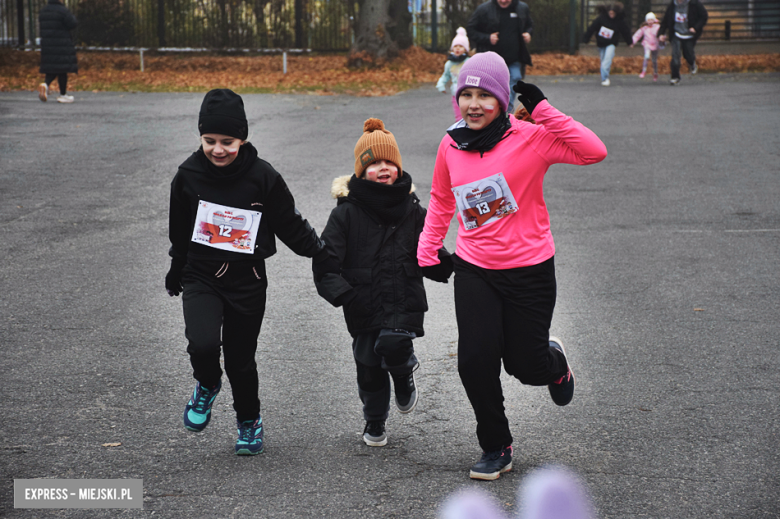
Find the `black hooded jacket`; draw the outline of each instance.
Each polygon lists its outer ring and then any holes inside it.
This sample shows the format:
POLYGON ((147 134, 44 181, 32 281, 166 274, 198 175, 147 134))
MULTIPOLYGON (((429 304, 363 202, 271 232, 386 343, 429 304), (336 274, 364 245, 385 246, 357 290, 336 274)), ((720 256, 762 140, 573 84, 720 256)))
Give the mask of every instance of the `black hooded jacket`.
MULTIPOLYGON (((696 41, 701 37, 704 27, 708 20, 708 12, 699 0, 690 0, 688 7, 688 25, 696 30, 692 40, 696 41)), ((675 1, 673 0, 667 6, 665 13, 661 21, 658 32, 658 36, 668 33, 670 40, 676 38, 674 29, 675 25, 675 1)))
POLYGON ((417 243, 424 224, 426 211, 415 194, 409 173, 405 171, 393 187, 407 186, 408 193, 397 205, 398 209, 389 220, 372 209, 372 204, 355 193, 352 181, 367 182, 351 176, 338 177, 333 183, 332 194, 337 200, 337 207, 333 209, 322 235, 330 254, 337 257, 341 267, 341 275, 327 274, 316 285, 319 294, 335 306, 344 305, 344 314, 349 333, 353 336, 385 329, 403 329, 422 337, 424 313, 428 308, 422 273, 417 261, 417 243))
POLYGON ((216 172, 219 168, 209 166, 208 160, 201 149, 192 154, 180 167, 171 184, 169 223, 170 255, 176 260, 184 260, 188 263, 204 261, 260 263, 277 252, 275 237, 279 237, 292 251, 301 256, 312 257, 325 255, 324 244, 315 231, 296 209, 294 199, 281 175, 268 163, 258 157, 256 149, 248 142, 240 147, 239 157, 235 161, 241 160, 241 166, 234 172, 222 176, 216 172), (260 222, 253 254, 248 254, 218 249, 191 241, 200 200, 221 205, 261 212, 260 222))
POLYGON ((583 42, 587 43, 595 32, 596 35, 596 43, 599 48, 604 48, 611 44, 617 46, 622 36, 623 40, 629 45, 633 44, 632 35, 629 28, 624 19, 624 12, 620 8, 615 8, 616 12, 615 18, 610 18, 607 13, 605 6, 599 6, 599 15, 588 28, 583 37, 583 42), (612 37, 608 38, 603 37, 600 32, 603 27, 613 32, 612 37))
POLYGON ((41 62, 39 72, 46 74, 78 73, 78 66, 76 52, 72 37, 71 32, 77 25, 77 21, 73 14, 61 3, 57 0, 48 0, 47 4, 39 12, 39 22, 41 42, 41 62))
MULTIPOLYGON (((496 47, 490 43, 490 35, 500 30, 500 7, 496 0, 490 0, 478 6, 468 21, 466 28, 469 39, 478 52, 496 51, 496 47)), ((532 65, 531 56, 521 35, 525 32, 533 35, 533 23, 528 5, 520 0, 514 0, 507 9, 512 10, 513 17, 517 22, 516 29, 519 40, 519 61, 526 65, 532 65)))

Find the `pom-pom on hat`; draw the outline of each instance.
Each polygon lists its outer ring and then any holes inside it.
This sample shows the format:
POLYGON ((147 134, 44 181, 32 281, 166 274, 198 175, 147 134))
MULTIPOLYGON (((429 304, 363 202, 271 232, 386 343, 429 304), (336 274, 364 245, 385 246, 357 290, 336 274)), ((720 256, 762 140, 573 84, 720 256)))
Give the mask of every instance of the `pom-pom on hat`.
POLYGON ((507 110, 510 95, 509 86, 510 77, 508 68, 503 58, 493 51, 476 54, 465 62, 458 75, 457 99, 465 88, 478 87, 490 93, 499 101, 502 111, 507 110))
POLYGON ((203 100, 199 115, 198 127, 200 135, 210 133, 226 135, 243 140, 248 138, 248 125, 242 99, 239 95, 228 89, 215 89, 208 92, 203 100))
POLYGON ((456 35, 453 39, 450 48, 451 51, 456 45, 461 45, 465 48, 466 52, 470 52, 469 38, 468 40, 466 29, 460 26, 456 31, 456 35))
POLYGON ((362 176, 366 168, 375 161, 384 159, 393 163, 398 167, 398 176, 402 176, 402 164, 401 155, 397 144, 393 134, 385 129, 383 121, 377 118, 369 118, 364 123, 363 134, 359 139, 355 147, 354 153, 355 157, 355 175, 359 178, 362 176))
POLYGON ((652 12, 648 12, 645 17, 645 21, 648 22, 649 22, 652 20, 657 21, 656 15, 652 12))

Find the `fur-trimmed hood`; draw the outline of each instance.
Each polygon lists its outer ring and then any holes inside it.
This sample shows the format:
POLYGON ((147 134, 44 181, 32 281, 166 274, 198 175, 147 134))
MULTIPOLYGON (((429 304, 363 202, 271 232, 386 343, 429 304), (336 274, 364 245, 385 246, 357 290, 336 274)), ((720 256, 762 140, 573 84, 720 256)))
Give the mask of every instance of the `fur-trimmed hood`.
MULTIPOLYGON (((331 194, 332 198, 336 199, 341 198, 345 198, 348 196, 349 192, 348 184, 353 175, 350 174, 338 177, 333 180, 331 188, 331 194)), ((415 192, 416 188, 412 182, 410 192, 411 193, 415 192)))

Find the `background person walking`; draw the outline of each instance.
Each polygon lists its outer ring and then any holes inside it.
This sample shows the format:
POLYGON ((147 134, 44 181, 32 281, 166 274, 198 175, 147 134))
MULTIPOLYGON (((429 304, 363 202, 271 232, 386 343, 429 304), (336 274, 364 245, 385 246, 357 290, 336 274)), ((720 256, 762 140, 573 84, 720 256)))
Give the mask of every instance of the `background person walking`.
POLYGON ((596 43, 599 50, 601 82, 601 86, 611 86, 609 77, 616 48, 622 36, 628 45, 632 45, 632 36, 629 28, 624 21, 623 5, 619 2, 597 6, 598 17, 591 23, 583 37, 583 43, 588 43, 591 37, 596 33, 596 43))
POLYGON ((663 42, 670 41, 672 46, 671 73, 670 85, 675 86, 680 82, 680 75, 681 57, 685 58, 688 63, 691 74, 696 74, 698 70, 695 53, 695 44, 700 37, 708 19, 708 12, 699 0, 672 0, 668 5, 658 31, 659 41, 663 42))
POLYGON ((520 0, 490 0, 477 7, 467 24, 467 33, 478 53, 493 51, 503 58, 510 75, 508 87, 510 98, 507 111, 513 112, 515 97, 511 86, 525 77, 525 65, 533 65, 527 46, 531 41, 533 32, 533 22, 528 5, 520 0))
POLYGON ((47 4, 42 8, 39 14, 39 24, 41 39, 41 62, 39 71, 45 75, 45 81, 39 85, 38 90, 39 99, 43 102, 48 101, 49 87, 55 78, 57 78, 60 92, 57 101, 61 103, 72 103, 74 100, 73 96, 67 94, 68 73, 78 73, 78 66, 76 52, 71 33, 78 23, 75 17, 60 0, 48 0, 47 4))

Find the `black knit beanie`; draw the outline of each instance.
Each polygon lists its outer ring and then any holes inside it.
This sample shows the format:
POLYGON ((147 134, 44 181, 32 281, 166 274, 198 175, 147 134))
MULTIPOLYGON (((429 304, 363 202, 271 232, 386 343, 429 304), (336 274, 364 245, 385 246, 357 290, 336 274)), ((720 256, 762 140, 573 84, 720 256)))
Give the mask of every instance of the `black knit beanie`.
POLYGON ((226 135, 243 140, 248 138, 248 125, 242 99, 239 95, 228 89, 215 89, 208 92, 205 96, 200 109, 198 125, 200 135, 210 133, 226 135))

